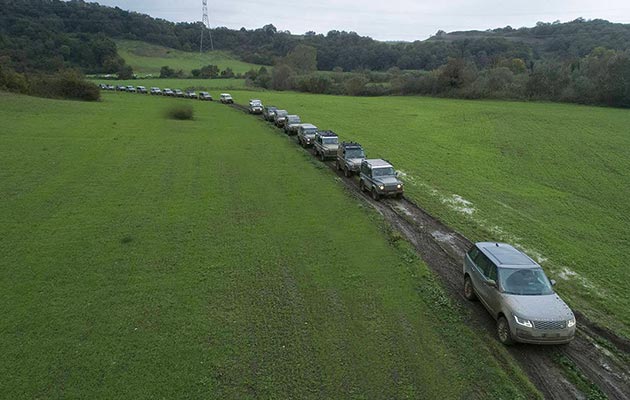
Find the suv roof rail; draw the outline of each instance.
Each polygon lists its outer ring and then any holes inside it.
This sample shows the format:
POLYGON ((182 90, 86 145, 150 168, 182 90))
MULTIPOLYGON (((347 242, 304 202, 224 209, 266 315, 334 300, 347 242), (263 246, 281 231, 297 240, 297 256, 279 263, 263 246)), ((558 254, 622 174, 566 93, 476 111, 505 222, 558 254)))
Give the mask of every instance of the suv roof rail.
POLYGON ((357 142, 351 141, 345 142, 347 141, 344 141, 340 144, 343 146, 362 146, 357 142))
POLYGON ((338 136, 334 131, 330 130, 320 130, 317 132, 321 135, 319 136, 338 136))

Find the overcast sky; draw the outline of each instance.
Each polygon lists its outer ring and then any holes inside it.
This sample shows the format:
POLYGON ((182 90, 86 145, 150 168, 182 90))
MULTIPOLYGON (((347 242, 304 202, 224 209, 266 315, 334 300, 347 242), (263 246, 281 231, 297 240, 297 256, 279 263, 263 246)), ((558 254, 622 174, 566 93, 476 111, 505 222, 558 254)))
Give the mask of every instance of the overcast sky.
MULTIPOLYGON (((242 28, 257 28, 270 23, 280 30, 287 30, 297 34, 313 31, 323 33, 333 30, 354 31, 361 35, 369 36, 379 40, 404 40, 409 41, 426 39, 440 29, 447 31, 496 28, 509 25, 515 28, 534 25, 538 21, 551 22, 558 20, 565 22, 581 17, 588 19, 600 18, 615 22, 630 23, 630 0, 524 0, 519 1, 505 0, 449 0, 445 1, 407 0, 386 1, 380 0, 321 0, 315 1, 257 0, 207 0, 211 27, 222 26, 237 29, 242 28)), ((176 22, 192 22, 201 20, 201 0, 99 0, 100 4, 139 12, 176 22)))

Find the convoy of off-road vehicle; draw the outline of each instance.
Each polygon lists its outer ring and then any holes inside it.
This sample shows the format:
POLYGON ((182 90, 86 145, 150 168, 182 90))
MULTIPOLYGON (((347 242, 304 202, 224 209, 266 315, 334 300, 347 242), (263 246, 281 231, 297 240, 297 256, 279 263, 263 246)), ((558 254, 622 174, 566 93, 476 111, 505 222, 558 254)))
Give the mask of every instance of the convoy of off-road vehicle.
MULTIPOLYGON (((497 336, 502 344, 509 345, 518 342, 538 344, 561 344, 570 342, 575 337, 576 319, 570 308, 553 290, 554 281, 548 279, 540 266, 526 255, 508 244, 481 242, 475 244, 464 256, 463 270, 464 278, 463 292, 466 299, 480 301, 497 322, 497 336)), ((323 161, 334 158, 336 169, 349 178, 357 174, 359 190, 368 193, 376 202, 385 197, 403 198, 404 185, 394 167, 389 161, 381 159, 367 159, 363 147, 357 142, 339 142, 338 134, 329 130, 319 130, 314 124, 302 123, 300 118, 274 106, 264 106, 260 99, 250 99, 248 113, 259 114, 289 135, 295 135, 298 144, 304 148, 312 148, 314 155, 323 161)), ((212 101, 212 96, 203 90, 197 94, 190 89, 185 93, 178 89, 165 88, 162 92, 158 87, 151 87, 150 94, 212 101)), ((145 87, 100 85, 100 89, 142 93, 148 93, 145 87)), ((231 94, 224 93, 219 96, 222 104, 234 104, 231 94)))

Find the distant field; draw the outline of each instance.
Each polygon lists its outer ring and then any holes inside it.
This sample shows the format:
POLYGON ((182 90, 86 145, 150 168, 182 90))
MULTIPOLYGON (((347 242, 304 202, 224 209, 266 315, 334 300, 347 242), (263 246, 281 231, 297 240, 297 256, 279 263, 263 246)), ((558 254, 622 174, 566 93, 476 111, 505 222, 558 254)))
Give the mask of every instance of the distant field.
POLYGON ((428 210, 475 240, 503 240, 518 244, 546 267, 552 277, 559 281, 558 291, 572 303, 596 320, 630 337, 630 297, 627 292, 630 273, 627 256, 630 251, 630 138, 630 112, 625 110, 556 104, 489 101, 470 101, 409 97, 357 98, 274 92, 233 92, 236 101, 244 104, 250 97, 259 97, 266 103, 285 108, 320 127, 337 131, 343 139, 357 140, 364 144, 370 157, 384 157, 405 173, 407 194, 428 210))
POLYGON ((158 77, 161 66, 168 66, 176 70, 182 69, 186 74, 190 74, 192 69, 198 69, 206 65, 216 65, 222 70, 229 67, 236 73, 243 73, 253 68, 257 70, 261 66, 243 62, 235 58, 227 52, 219 51, 199 53, 198 51, 186 52, 161 46, 151 44, 139 41, 133 41, 123 40, 116 42, 119 54, 123 57, 128 65, 132 66, 134 72, 142 74, 152 74, 158 77))
POLYGON ((5 398, 359 398, 533 398, 536 394, 499 343, 481 338, 466 327, 459 310, 452 306, 427 269, 402 242, 393 240, 374 211, 346 193, 331 172, 259 121, 218 103, 190 102, 196 110, 195 121, 164 120, 163 110, 186 100, 106 92, 101 103, 55 101, 0 93, 0 230, 0 310, 0 373, 3 377, 2 393, 5 398))

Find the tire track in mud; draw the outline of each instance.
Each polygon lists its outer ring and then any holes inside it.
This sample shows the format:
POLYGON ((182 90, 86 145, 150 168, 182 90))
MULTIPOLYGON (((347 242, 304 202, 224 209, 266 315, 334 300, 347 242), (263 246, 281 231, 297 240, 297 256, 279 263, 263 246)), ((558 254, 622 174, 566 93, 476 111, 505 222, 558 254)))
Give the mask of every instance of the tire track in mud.
MULTIPOLYGON (((588 380, 585 385, 593 384, 610 399, 630 400, 630 367, 626 361, 630 356, 630 341, 590 322, 582 313, 574 310, 578 321, 578 328, 575 339, 569 345, 555 346, 543 346, 520 344, 508 348, 509 352, 519 363, 530 379, 547 399, 586 399, 593 393, 584 393, 573 380, 568 378, 558 360, 565 357, 588 380), (607 343, 606 347, 600 343, 607 343)), ((462 261, 465 253, 472 246, 472 242, 434 217, 406 198, 375 201, 359 189, 356 177, 345 177, 342 172, 337 170, 334 162, 324 162, 337 174, 338 178, 351 193, 369 204, 380 213, 389 224, 403 235, 414 247, 418 255, 440 279, 441 283, 454 300, 469 313, 468 322, 486 336, 486 340, 496 340, 495 321, 480 303, 467 301, 463 295, 462 261)), ((248 113, 248 108, 234 103, 233 108, 248 113)))

